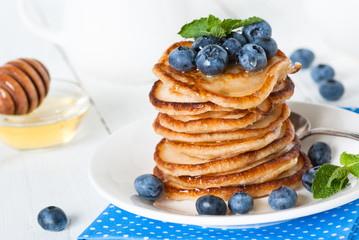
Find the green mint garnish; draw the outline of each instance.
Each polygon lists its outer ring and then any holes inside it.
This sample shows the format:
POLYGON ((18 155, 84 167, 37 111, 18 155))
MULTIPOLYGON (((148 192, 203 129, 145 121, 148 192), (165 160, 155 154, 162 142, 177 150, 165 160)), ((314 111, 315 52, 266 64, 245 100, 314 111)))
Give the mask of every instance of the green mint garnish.
POLYGON ((340 157, 340 163, 345 166, 349 171, 352 174, 357 177, 359 177, 359 154, 355 155, 353 154, 349 154, 345 152, 343 152, 340 157))
POLYGON ((341 190, 342 188, 346 187, 349 181, 348 177, 349 171, 341 171, 341 167, 329 164, 325 164, 319 168, 319 170, 315 173, 315 177, 312 184, 313 198, 315 199, 322 198, 326 198, 341 190))
POLYGON ((349 179, 348 177, 349 173, 353 174, 354 176, 359 177, 359 154, 355 155, 356 154, 350 154, 343 152, 340 157, 340 163, 345 166, 340 167, 330 164, 325 164, 319 168, 319 170, 315 173, 315 177, 312 184, 313 198, 315 199, 322 198, 326 198, 341 190, 349 185, 349 179))
POLYGON ((205 35, 211 35, 215 37, 224 37, 231 33, 234 30, 247 25, 257 22, 261 21, 262 19, 258 17, 251 17, 247 19, 242 20, 238 19, 225 19, 222 21, 218 18, 210 14, 207 18, 202 18, 195 20, 190 23, 184 25, 178 34, 185 38, 192 38, 196 39, 205 35))

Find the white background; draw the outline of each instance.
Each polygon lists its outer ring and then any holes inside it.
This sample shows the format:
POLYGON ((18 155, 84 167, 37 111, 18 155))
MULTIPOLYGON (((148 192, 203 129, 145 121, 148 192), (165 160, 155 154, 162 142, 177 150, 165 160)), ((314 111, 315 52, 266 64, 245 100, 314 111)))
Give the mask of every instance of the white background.
MULTIPOLYGON (((84 119, 75 138, 67 145, 51 149, 32 151, 19 151, 0 143, 0 239, 75 239, 96 217, 109 203, 94 191, 88 180, 87 173, 88 164, 97 146, 110 134, 125 125, 154 113, 153 108, 148 101, 148 93, 151 87, 151 82, 133 85, 129 79, 128 84, 121 84, 115 81, 93 76, 78 68, 71 58, 66 49, 45 40, 30 31, 23 23, 18 14, 16 1, 8 0, 0 0, 0 64, 21 57, 37 58, 46 64, 53 78, 64 78, 79 82, 90 92, 92 103, 89 113, 84 119), (64 231, 57 233, 44 231, 38 226, 36 218, 39 211, 49 205, 60 206, 68 215, 72 222, 64 231)), ((243 18, 255 15, 264 18, 272 25, 273 35, 281 49, 288 55, 300 46, 312 49, 316 55, 314 64, 327 63, 336 69, 336 78, 344 83, 346 90, 344 97, 339 102, 329 103, 323 100, 318 93, 316 84, 310 79, 309 70, 304 70, 293 77, 297 87, 292 100, 318 102, 340 106, 359 107, 359 79, 359 58, 354 54, 359 50, 359 46, 351 43, 358 37, 359 26, 357 16, 353 16, 352 21, 342 22, 339 27, 346 30, 347 34, 342 34, 339 28, 333 25, 333 39, 329 39, 317 17, 328 15, 339 21, 349 14, 334 6, 321 7, 314 4, 308 5, 308 1, 223 1, 225 7, 220 17, 236 17, 243 18), (348 46, 352 46, 353 52, 346 51, 348 46)), ((62 1, 32 0, 29 5, 39 20, 61 29, 62 1)), ((156 80, 153 75, 149 75, 147 79, 156 80)), ((129 18, 137 15, 129 13, 129 18)), ((152 161, 151 155, 148 161, 152 161)))

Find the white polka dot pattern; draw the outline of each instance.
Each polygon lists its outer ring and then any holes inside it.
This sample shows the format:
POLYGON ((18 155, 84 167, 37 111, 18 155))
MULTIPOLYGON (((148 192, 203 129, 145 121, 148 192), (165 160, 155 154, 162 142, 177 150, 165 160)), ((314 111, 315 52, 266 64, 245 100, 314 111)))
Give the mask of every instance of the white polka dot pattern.
POLYGON ((359 240, 359 230, 358 226, 359 222, 358 213, 359 203, 359 199, 345 205, 325 212, 293 220, 276 225, 258 228, 240 229, 213 228, 164 222, 146 218, 130 213, 113 205, 109 205, 87 229, 78 237, 78 240, 92 240, 104 239, 113 240, 117 239, 156 240, 184 239, 188 240, 223 239, 229 239, 233 240, 242 239, 256 240, 269 239, 284 239, 282 240, 303 239, 307 240, 314 239, 342 239, 359 240))

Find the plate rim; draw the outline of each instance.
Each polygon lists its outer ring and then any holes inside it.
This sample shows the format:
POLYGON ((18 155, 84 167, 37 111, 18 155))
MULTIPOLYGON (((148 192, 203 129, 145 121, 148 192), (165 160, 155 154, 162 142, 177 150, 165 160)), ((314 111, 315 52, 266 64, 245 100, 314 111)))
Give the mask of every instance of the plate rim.
MULTIPOLYGON (((101 142, 95 150, 88 167, 88 176, 92 185, 98 193, 111 203, 128 212, 148 218, 157 220, 179 224, 193 225, 211 227, 225 227, 227 228, 239 226, 243 227, 248 226, 248 227, 266 224, 275 224, 279 222, 287 221, 298 218, 308 216, 329 210, 346 204, 357 199, 358 199, 359 186, 356 191, 349 191, 345 194, 334 199, 321 202, 321 200, 314 204, 317 205, 315 212, 306 210, 313 208, 313 204, 284 210, 258 214, 231 215, 219 216, 197 215, 191 215, 177 214, 173 212, 166 212, 165 210, 157 211, 121 201, 117 199, 100 186, 96 180, 93 169, 96 155, 105 144, 126 128, 151 120, 154 120, 149 116, 126 125, 117 130, 101 142), (273 221, 273 216, 275 216, 275 221, 273 221), (225 224, 218 224, 220 223, 227 223, 225 224), (237 221, 241 219, 243 221, 237 221)), ((308 105, 316 107, 330 108, 339 111, 345 111, 357 114, 348 110, 329 105, 295 101, 287 101, 287 105, 308 105)))

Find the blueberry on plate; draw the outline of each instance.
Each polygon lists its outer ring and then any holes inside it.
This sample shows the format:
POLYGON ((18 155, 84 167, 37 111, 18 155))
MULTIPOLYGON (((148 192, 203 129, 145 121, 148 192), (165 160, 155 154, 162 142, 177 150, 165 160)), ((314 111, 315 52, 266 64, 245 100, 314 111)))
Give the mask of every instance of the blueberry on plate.
POLYGON ((264 36, 263 38, 262 36, 257 38, 256 38, 253 43, 258 45, 262 47, 266 53, 267 59, 269 59, 276 55, 278 49, 276 41, 272 38, 268 36, 264 36))
POLYGON ((311 72, 311 76, 314 81, 318 83, 322 81, 323 80, 331 79, 334 77, 335 73, 334 69, 330 66, 325 64, 320 64, 312 68, 311 72))
POLYGON ((241 44, 242 46, 248 43, 247 39, 243 36, 244 35, 237 32, 232 32, 230 35, 230 37, 237 39, 241 44))
MULTIPOLYGON (((196 52, 198 52, 206 46, 211 44, 215 44, 219 45, 221 43, 221 39, 210 35, 205 35, 203 36, 198 38, 193 42, 192 47, 196 52)), ((223 42, 223 39, 222 40, 223 42)))
POLYGON ((322 165, 329 162, 331 159, 331 149, 329 145, 323 142, 316 142, 309 148, 308 152, 308 156, 310 159, 313 166, 317 166, 322 165))
POLYGON ((53 206, 49 206, 40 211, 37 217, 38 222, 41 227, 45 230, 52 231, 61 231, 66 227, 68 220, 66 215, 63 210, 57 207, 53 206))
POLYGON ((186 71, 191 70, 195 68, 195 61, 196 55, 197 53, 192 49, 188 47, 182 46, 180 46, 170 52, 168 59, 170 66, 175 69, 179 71, 186 71))
POLYGON ((197 211, 200 215, 225 215, 227 211, 227 206, 225 202, 222 198, 212 195, 205 195, 197 199, 196 203, 196 207, 197 211))
POLYGON ((228 202, 228 206, 230 210, 234 213, 239 214, 243 214, 248 213, 251 209, 252 211, 254 203, 252 197, 246 193, 242 191, 236 193, 231 196, 228 202))
POLYGON ((309 68, 313 61, 315 56, 313 52, 311 50, 303 48, 295 50, 290 57, 291 60, 293 64, 296 62, 298 62, 302 64, 302 68, 304 69, 309 68))
POLYGON ((242 45, 241 44, 237 39, 233 38, 228 38, 222 45, 222 47, 227 51, 229 59, 229 61, 234 63, 238 61, 238 53, 242 45))
POLYGON ((263 48, 255 44, 245 44, 240 50, 238 55, 239 61, 239 62, 244 69, 248 71, 255 71, 263 69, 266 66, 267 62, 267 58, 265 52, 263 48))
POLYGON ((149 200, 150 201, 154 201, 160 198, 164 193, 164 185, 162 181, 157 177, 151 174, 143 174, 135 179, 134 186, 138 194, 145 199, 149 200))
POLYGON ((227 51, 225 49, 218 45, 212 44, 205 46, 202 50, 198 52, 196 59, 196 64, 198 69, 203 73, 207 75, 215 75, 220 73, 224 71, 227 64, 229 60, 227 51))
POLYGON ((344 87, 342 83, 336 80, 332 79, 327 79, 329 80, 324 80, 320 82, 319 87, 319 92, 324 99, 331 101, 335 101, 340 99, 344 93, 344 87))
POLYGON ((297 201, 297 194, 295 190, 287 186, 283 185, 278 187, 271 192, 268 199, 268 202, 271 208, 275 210, 282 210, 294 207, 297 201))
POLYGON ((262 21, 250 24, 244 27, 243 28, 242 33, 247 40, 247 41, 251 43, 252 42, 257 38, 261 36, 271 36, 272 32, 271 25, 270 27, 269 23, 264 20, 262 20, 262 21))
POLYGON ((309 191, 312 192, 312 184, 315 177, 315 173, 318 171, 321 166, 316 166, 306 171, 302 176, 302 183, 305 188, 309 191))

